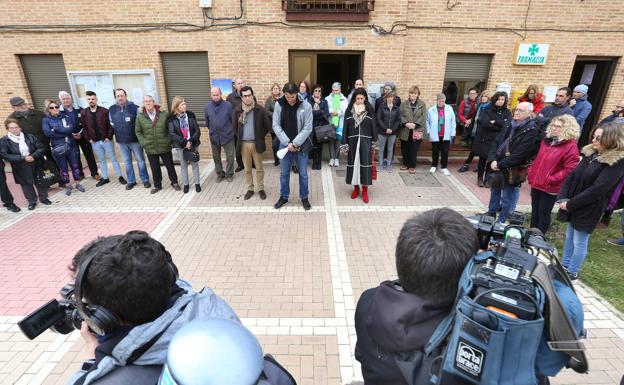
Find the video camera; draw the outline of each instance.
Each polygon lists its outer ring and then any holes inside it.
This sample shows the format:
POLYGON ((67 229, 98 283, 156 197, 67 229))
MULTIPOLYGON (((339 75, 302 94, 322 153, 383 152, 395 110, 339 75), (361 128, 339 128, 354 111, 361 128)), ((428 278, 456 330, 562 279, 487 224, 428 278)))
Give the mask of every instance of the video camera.
POLYGON ((494 256, 487 259, 485 263, 475 264, 471 276, 475 288, 472 295, 476 302, 489 309, 506 315, 510 317, 526 320, 534 320, 540 313, 539 300, 536 296, 536 284, 531 275, 538 262, 537 253, 533 249, 551 250, 555 247, 545 242, 541 233, 531 231, 523 227, 525 217, 522 213, 514 212, 508 217, 509 225, 497 222, 495 217, 484 215, 468 218, 477 231, 480 249, 492 251, 494 256))
POLYGON ((22 333, 32 340, 48 329, 56 333, 63 334, 68 334, 75 330, 80 330, 83 320, 77 309, 74 284, 67 284, 60 290, 61 300, 52 299, 30 314, 17 323, 22 333))

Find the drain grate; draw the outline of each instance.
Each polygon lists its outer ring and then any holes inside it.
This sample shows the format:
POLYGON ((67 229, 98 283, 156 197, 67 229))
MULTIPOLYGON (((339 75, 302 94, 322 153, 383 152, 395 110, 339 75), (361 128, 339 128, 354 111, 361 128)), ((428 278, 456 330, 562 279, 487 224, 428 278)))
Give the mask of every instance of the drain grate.
POLYGON ((406 186, 411 187, 442 187, 441 183, 437 180, 435 176, 430 173, 418 173, 414 174, 401 172, 399 174, 406 186))

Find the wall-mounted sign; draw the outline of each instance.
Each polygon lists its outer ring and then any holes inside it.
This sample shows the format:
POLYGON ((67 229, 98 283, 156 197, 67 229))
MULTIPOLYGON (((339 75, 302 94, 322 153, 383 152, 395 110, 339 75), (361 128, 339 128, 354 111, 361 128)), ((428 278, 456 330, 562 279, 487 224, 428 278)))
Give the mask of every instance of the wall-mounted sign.
POLYGON ((549 48, 549 44, 525 43, 518 43, 516 47, 516 52, 514 56, 514 64, 519 65, 545 65, 547 61, 548 54, 549 48))
POLYGON ((342 46, 346 44, 346 38, 344 37, 336 37, 335 40, 335 45, 338 46, 342 46))

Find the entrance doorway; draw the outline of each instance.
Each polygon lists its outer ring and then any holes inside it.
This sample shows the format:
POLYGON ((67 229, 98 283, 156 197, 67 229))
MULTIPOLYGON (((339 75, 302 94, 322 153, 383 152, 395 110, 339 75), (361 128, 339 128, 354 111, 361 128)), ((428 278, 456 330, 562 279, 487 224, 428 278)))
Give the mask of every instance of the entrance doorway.
POLYGON ((592 110, 585 123, 583 132, 579 140, 580 146, 589 142, 589 133, 598 122, 599 117, 602 110, 608 89, 611 82, 615 67, 617 63, 617 58, 611 57, 589 57, 577 56, 568 87, 572 89, 579 84, 585 84, 589 86, 588 96, 588 100, 592 105, 592 110))
POLYGON ((342 87, 342 93, 347 97, 356 79, 362 78, 364 53, 363 51, 295 51, 291 50, 289 53, 289 81, 296 83, 306 80, 311 86, 316 83, 323 85, 323 96, 328 95, 331 91, 331 85, 337 81, 341 83, 342 87))

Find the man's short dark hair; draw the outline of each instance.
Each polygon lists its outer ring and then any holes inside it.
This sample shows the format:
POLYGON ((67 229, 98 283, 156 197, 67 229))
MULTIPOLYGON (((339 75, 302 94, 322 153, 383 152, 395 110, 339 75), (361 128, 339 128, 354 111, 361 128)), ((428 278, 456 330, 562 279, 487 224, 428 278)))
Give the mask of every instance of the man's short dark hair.
POLYGON ((458 213, 448 208, 441 208, 424 212, 407 220, 400 232, 395 252, 397 272, 401 286, 408 292, 435 303, 444 304, 449 304, 454 301, 460 276, 469 259, 478 251, 478 242, 476 232, 468 221, 458 213))
POLYGON ((299 92, 298 87, 297 85, 291 82, 289 82, 285 84, 282 90, 284 93, 295 94, 299 92))
POLYGON ((473 91, 477 92, 478 94, 478 92, 477 88, 473 87, 472 87, 470 88, 469 88, 468 92, 473 91))
POLYGON ((70 270, 77 273, 83 261, 92 255, 95 255, 82 282, 82 296, 91 304, 96 304, 105 307, 119 317, 123 322, 133 325, 138 325, 155 320, 166 308, 171 296, 171 289, 175 278, 171 271, 168 261, 171 257, 163 245, 142 231, 131 231, 123 235, 117 235, 99 238, 83 247, 73 258, 70 270))
POLYGON ((571 96, 572 94, 572 90, 568 87, 562 87, 557 90, 559 91, 564 91, 566 92, 566 96, 571 96))
POLYGON ((86 91, 86 95, 89 96, 97 96, 97 94, 93 91, 86 91))
POLYGON ((253 94, 254 96, 254 94, 253 90, 251 86, 245 86, 241 88, 240 92, 241 96, 245 91, 250 91, 252 96, 253 94))
POLYGON ((116 96, 116 93, 120 91, 124 93, 125 96, 127 96, 127 91, 126 93, 125 89, 121 88, 116 88, 114 91, 114 96, 116 96))

